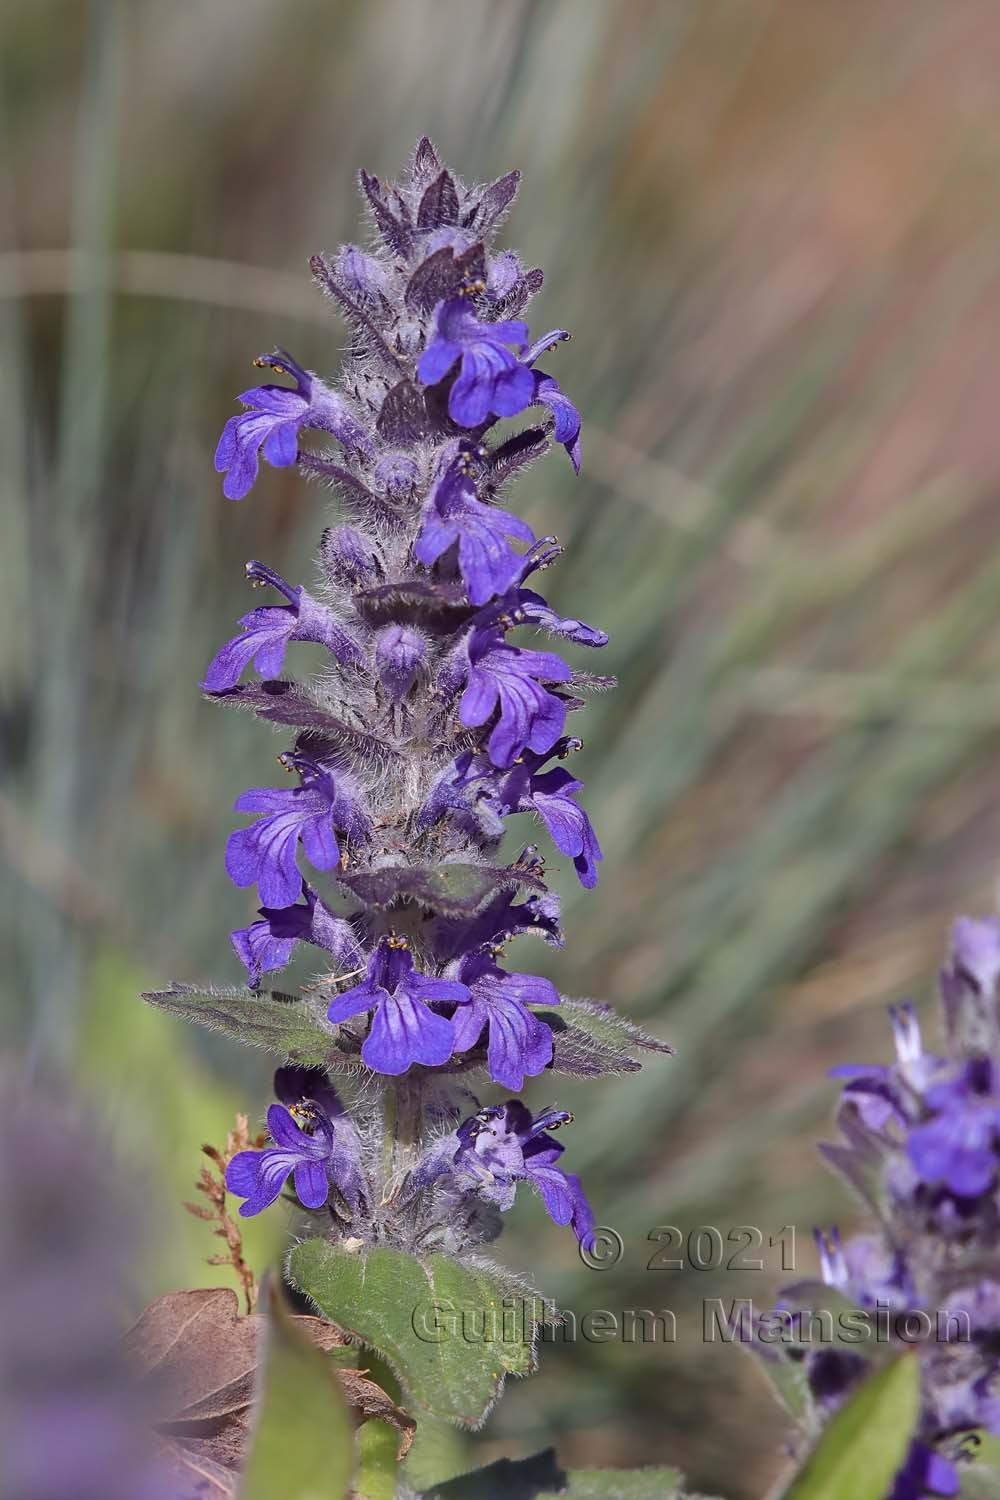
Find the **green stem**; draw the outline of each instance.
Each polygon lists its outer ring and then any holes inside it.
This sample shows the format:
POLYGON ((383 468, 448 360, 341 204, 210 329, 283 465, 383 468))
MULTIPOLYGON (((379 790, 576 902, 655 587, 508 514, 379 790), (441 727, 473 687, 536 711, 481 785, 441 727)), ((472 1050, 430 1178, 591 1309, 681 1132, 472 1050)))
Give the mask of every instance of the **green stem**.
POLYGON ((395 1080, 386 1080, 383 1087, 383 1156, 382 1160, 383 1180, 383 1193, 387 1192, 395 1174, 396 1156, 396 1141, 399 1113, 399 1083, 395 1080))
POLYGON ((423 1092, 421 1082, 416 1078, 403 1077, 385 1084, 383 1112, 383 1178, 386 1186, 411 1167, 419 1152, 422 1138, 423 1112, 423 1092))
POLYGON ((356 1493, 365 1500, 394 1500, 397 1482, 397 1459, 398 1435, 392 1427, 380 1421, 370 1420, 363 1424, 358 1433, 358 1471, 355 1483, 356 1493))

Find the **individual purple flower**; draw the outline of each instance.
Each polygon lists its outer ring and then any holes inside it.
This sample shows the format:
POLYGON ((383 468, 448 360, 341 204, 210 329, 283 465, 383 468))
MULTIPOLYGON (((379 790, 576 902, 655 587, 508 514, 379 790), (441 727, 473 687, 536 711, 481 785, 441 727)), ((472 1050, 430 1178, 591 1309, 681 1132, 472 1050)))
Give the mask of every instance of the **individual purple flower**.
POLYGON ((403 940, 392 937, 382 940, 369 958, 366 979, 329 1003, 328 1020, 337 1025, 367 1011, 374 1011, 370 1031, 361 1049, 362 1060, 375 1071, 390 1075, 404 1074, 414 1062, 435 1067, 449 1060, 455 1047, 452 1021, 428 1008, 432 1002, 464 1003, 470 999, 466 984, 423 975, 415 970, 411 955, 403 940))
POLYGON ((350 414, 344 401, 284 351, 259 356, 254 363, 292 377, 296 388, 267 384, 244 391, 238 398, 247 410, 227 420, 217 447, 214 461, 217 472, 226 474, 223 490, 228 499, 241 500, 249 491, 258 477, 260 452, 274 467, 287 467, 297 462, 299 433, 305 427, 329 432, 347 448, 364 453, 371 451, 371 440, 359 422, 350 414))
POLYGON ((318 1209, 326 1203, 333 1184, 353 1208, 363 1191, 357 1135, 323 1069, 317 1068, 284 1067, 275 1074, 275 1090, 281 1103, 272 1104, 267 1111, 268 1131, 275 1145, 260 1151, 250 1150, 236 1154, 226 1168, 226 1187, 245 1201, 238 1209, 242 1217, 254 1216, 274 1202, 292 1173, 296 1195, 305 1208, 318 1209))
POLYGON ((275 678, 280 674, 288 644, 293 641, 321 643, 343 665, 361 660, 359 644, 336 622, 330 611, 316 600, 301 586, 293 587, 271 569, 256 561, 246 563, 246 577, 253 584, 270 584, 289 601, 287 605, 256 607, 241 618, 242 633, 224 645, 209 664, 202 686, 213 694, 234 688, 251 660, 262 677, 275 678))
POLYGON ((522 588, 517 590, 513 603, 514 622, 534 625, 579 644, 592 648, 600 648, 606 645, 609 639, 606 632, 574 618, 562 618, 541 596, 530 590, 522 588))
POLYGON ((548 1133, 572 1121, 571 1113, 551 1108, 534 1117, 521 1101, 512 1099, 503 1105, 484 1108, 458 1128, 459 1145, 454 1166, 478 1182, 478 1194, 505 1211, 512 1206, 518 1181, 526 1180, 539 1190, 549 1216, 557 1225, 570 1225, 585 1250, 593 1244, 594 1215, 577 1176, 563 1172, 556 1164, 565 1148, 548 1133))
MULTIPOLYGON (((533 367, 535 387, 532 404, 546 406, 552 413, 555 420, 554 433, 556 440, 565 447, 576 472, 580 471, 581 451, 580 437, 581 427, 580 413, 571 400, 562 391, 557 380, 545 372, 533 367)), ((525 365, 532 367, 540 356, 558 343, 571 337, 565 329, 555 329, 534 342, 523 356, 525 365)))
POLYGON ((567 682, 572 675, 570 667, 554 653, 532 651, 507 644, 499 629, 475 629, 469 644, 470 670, 458 712, 462 723, 470 728, 481 727, 500 709, 486 746, 493 764, 506 770, 526 748, 539 753, 550 750, 562 734, 568 704, 542 686, 542 682, 567 682))
POLYGON ((509 890, 501 890, 479 913, 466 918, 437 917, 429 928, 428 938, 442 962, 452 962, 468 953, 490 947, 499 947, 521 935, 535 935, 555 947, 562 947, 564 942, 560 926, 561 908, 558 893, 549 890, 533 894, 519 902, 509 890))
POLYGON ((491 1078, 506 1088, 520 1090, 526 1076, 536 1076, 551 1062, 553 1049, 551 1028, 527 1009, 528 1005, 555 1006, 562 1000, 551 981, 541 977, 509 972, 499 968, 489 953, 470 954, 460 965, 458 978, 469 987, 471 1001, 457 1009, 452 1019, 455 1052, 465 1052, 477 1045, 484 1031, 488 1031, 487 1058, 491 1078))
POLYGON ((932 1118, 910 1129, 906 1143, 908 1157, 921 1179, 929 1184, 940 1184, 959 1197, 975 1198, 990 1189, 996 1180, 1000 1137, 1000 1100, 997 1096, 994 1064, 986 1058, 969 1061, 953 1078, 936 1083, 924 1092, 923 1103, 932 1118))
MULTIPOLYGON (((581 884, 588 889, 595 887, 598 879, 596 865, 602 858, 602 852, 595 832, 585 811, 573 798, 585 787, 562 766, 540 773, 539 768, 554 751, 545 754, 525 753, 498 788, 497 801, 504 812, 534 811, 541 817, 553 841, 560 852, 572 859, 581 884)), ((567 740, 553 748, 555 753, 564 754, 578 745, 580 741, 567 740)))
POLYGON ((542 404, 551 411, 555 420, 554 435, 557 441, 564 446, 576 472, 579 473, 581 464, 581 419, 579 411, 573 403, 562 391, 557 380, 544 372, 537 369, 533 371, 535 386, 532 404, 542 404))
POLYGON ((476 605, 483 604, 496 595, 505 593, 521 575, 524 559, 509 545, 509 536, 531 543, 535 540, 531 527, 517 517, 498 507, 484 504, 477 497, 466 453, 449 462, 434 486, 425 508, 423 526, 414 546, 414 556, 428 568, 457 542, 459 568, 471 602, 476 605))
POLYGON ((856 1235, 845 1244, 835 1226, 828 1234, 817 1228, 814 1235, 820 1259, 822 1284, 835 1289, 863 1308, 886 1306, 902 1310, 912 1305, 915 1297, 908 1273, 905 1258, 901 1252, 887 1245, 882 1237, 877 1235, 856 1235))
POLYGON ((935 1500, 939 1497, 954 1497, 961 1493, 961 1480, 956 1466, 924 1442, 914 1441, 911 1445, 903 1467, 896 1475, 893 1487, 886 1500, 935 1500))
POLYGON ((527 348, 528 328, 522 320, 481 323, 464 297, 454 297, 437 304, 434 336, 417 363, 420 382, 432 386, 444 378, 459 359, 462 368, 448 395, 448 414, 459 427, 476 428, 492 417, 511 417, 526 409, 534 400, 536 385, 534 373, 505 346, 515 345, 521 353, 527 348))
POLYGON ((289 907, 298 899, 303 881, 297 863, 297 852, 300 841, 307 859, 319 871, 333 868, 341 857, 334 825, 358 834, 365 823, 352 799, 340 788, 332 772, 303 755, 287 754, 280 758, 288 769, 298 769, 302 784, 296 788, 253 788, 242 794, 234 804, 235 810, 263 814, 255 824, 235 831, 228 840, 225 867, 234 884, 242 888, 257 884, 263 906, 273 908, 289 907))
POLYGON ((918 1018, 912 1003, 908 1002, 889 1008, 897 1056, 897 1063, 889 1065, 842 1065, 829 1070, 829 1076, 847 1079, 842 1101, 854 1105, 863 1124, 871 1131, 882 1132, 892 1126, 905 1129, 914 1112, 916 1100, 942 1072, 946 1065, 942 1058, 924 1049, 918 1018))
POLYGON ((263 974, 286 966, 297 943, 304 940, 333 954, 343 968, 352 970, 361 960, 361 950, 350 923, 332 912, 306 883, 301 882, 304 902, 280 908, 260 907, 258 920, 230 934, 231 943, 247 971, 249 988, 259 988, 263 974))
POLYGON ((585 785, 560 766, 543 773, 540 769, 553 755, 564 756, 581 747, 581 740, 563 737, 550 751, 538 754, 525 750, 506 774, 500 778, 486 756, 465 751, 437 781, 420 815, 421 826, 429 826, 446 812, 463 826, 475 830, 478 820, 492 837, 503 833, 503 817, 529 811, 541 817, 559 851, 572 859, 581 882, 587 889, 597 885, 596 864, 603 858, 599 842, 585 810, 573 799, 585 785), (475 813, 469 808, 468 789, 480 784, 475 799, 475 813))

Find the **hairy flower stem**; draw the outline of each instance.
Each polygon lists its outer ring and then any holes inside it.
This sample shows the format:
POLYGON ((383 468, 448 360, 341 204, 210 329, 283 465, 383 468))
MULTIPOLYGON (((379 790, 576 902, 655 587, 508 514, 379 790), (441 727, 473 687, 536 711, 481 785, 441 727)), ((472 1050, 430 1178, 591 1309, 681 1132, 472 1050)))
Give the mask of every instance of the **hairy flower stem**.
POLYGON ((384 1198, 390 1198, 395 1187, 420 1154, 424 1146, 423 1093, 420 1077, 404 1077, 397 1080, 387 1081, 382 1089, 384 1198))

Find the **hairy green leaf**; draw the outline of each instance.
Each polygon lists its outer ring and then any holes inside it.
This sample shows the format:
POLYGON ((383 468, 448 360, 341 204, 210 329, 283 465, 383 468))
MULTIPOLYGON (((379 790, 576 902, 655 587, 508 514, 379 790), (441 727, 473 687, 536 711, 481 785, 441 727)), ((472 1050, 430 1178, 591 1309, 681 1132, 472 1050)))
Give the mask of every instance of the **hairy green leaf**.
POLYGON ((529 1375, 536 1366, 535 1342, 537 1325, 545 1319, 547 1310, 542 1298, 520 1295, 520 1289, 494 1271, 436 1254, 419 1259, 386 1247, 360 1254, 314 1237, 292 1248, 288 1268, 291 1282, 348 1335, 376 1349, 390 1365, 413 1404, 433 1415, 470 1428, 481 1424, 501 1392, 507 1375, 529 1375))
POLYGON ((259 1047, 292 1062, 307 1066, 316 1065, 332 1069, 356 1065, 359 1059, 353 1043, 350 1050, 346 1041, 301 999, 270 992, 257 992, 246 989, 217 989, 175 984, 169 989, 144 993, 143 998, 153 1006, 230 1035, 245 1044, 259 1047))
POLYGON ((606 1004, 582 999, 567 999, 558 1010, 538 1010, 534 1013, 552 1029, 554 1050, 553 1066, 556 1072, 578 1076, 594 1076, 638 1071, 642 1063, 632 1054, 643 1051, 670 1053, 674 1050, 670 1045, 646 1033, 606 1004))

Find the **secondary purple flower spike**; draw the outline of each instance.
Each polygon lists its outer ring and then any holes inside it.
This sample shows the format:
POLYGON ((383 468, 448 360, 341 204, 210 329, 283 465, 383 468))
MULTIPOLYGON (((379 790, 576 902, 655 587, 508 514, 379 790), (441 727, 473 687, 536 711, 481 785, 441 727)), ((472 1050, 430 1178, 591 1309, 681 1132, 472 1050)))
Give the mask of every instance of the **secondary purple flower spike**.
POLYGON ((566 663, 553 653, 532 651, 506 644, 498 629, 476 630, 469 648, 471 667, 459 711, 462 723, 472 728, 484 725, 499 707, 499 716, 486 744, 491 761, 500 768, 508 768, 522 751, 530 749, 540 753, 551 749, 562 733, 568 704, 543 687, 542 682, 567 682, 573 673, 566 663))
POLYGON ((255 364, 290 376, 295 382, 295 389, 270 384, 254 387, 242 393, 238 398, 248 410, 227 420, 215 454, 215 470, 226 475, 223 490, 228 499, 240 500, 249 492, 258 477, 260 452, 274 467, 287 467, 295 463, 298 455, 298 433, 305 428, 322 429, 334 435, 349 451, 370 452, 371 442, 363 427, 349 412, 344 401, 282 350, 257 357, 255 364))
POLYGON ((334 824, 359 831, 363 821, 353 802, 339 790, 333 773, 303 755, 282 756, 287 768, 299 770, 302 784, 297 788, 253 788, 242 794, 234 805, 235 810, 264 814, 253 826, 235 831, 229 838, 226 853, 226 870, 235 884, 242 888, 257 884, 263 906, 275 908, 289 907, 298 899, 303 880, 296 861, 299 841, 312 867, 323 871, 333 868, 341 857, 334 824))
POLYGON ((508 1089, 520 1090, 526 1076, 537 1076, 552 1060, 553 1044, 551 1028, 527 1009, 528 1005, 555 1006, 562 1001, 552 982, 542 977, 508 972, 498 967, 490 954, 471 954, 460 965, 459 977, 470 989, 471 1001, 457 1010, 452 1020, 455 1052, 466 1052, 478 1043, 484 1031, 488 1031, 487 1059, 491 1078, 508 1089))
POLYGON ((268 1130, 275 1145, 261 1151, 249 1150, 234 1155, 226 1170, 226 1184, 230 1191, 246 1200, 238 1210, 244 1218, 255 1215, 274 1202, 292 1173, 296 1195, 305 1208, 318 1209, 326 1203, 333 1184, 350 1204, 356 1205, 364 1186, 359 1164, 359 1147, 356 1132, 322 1069, 286 1067, 276 1073, 275 1090, 282 1102, 270 1105, 267 1116, 268 1130))
MULTIPOLYGON (((1000 1047, 996 992, 1000 969, 1000 927, 993 918, 980 922, 962 918, 953 927, 951 951, 939 977, 949 1043, 940 1055, 926 1049, 912 1004, 890 1010, 897 1058, 886 1065, 833 1069, 845 1081, 838 1116, 842 1140, 822 1145, 823 1155, 872 1209, 873 1229, 841 1243, 839 1234, 817 1235, 823 1280, 864 1311, 888 1309, 890 1353, 909 1346, 913 1319, 943 1317, 961 1331, 920 1344, 921 1397, 919 1418, 909 1454, 892 1487, 889 1500, 922 1500, 961 1493, 964 1465, 972 1459, 967 1439, 980 1432, 1000 1433, 1000 1400, 995 1393, 1000 1367, 996 1338, 1000 1325, 1000 1258, 997 1253, 997 1185, 1000 1178, 1000 1047)), ((815 1307, 813 1284, 801 1283, 783 1292, 782 1306, 815 1307)), ((805 1361, 807 1385, 819 1412, 827 1409, 820 1366, 805 1361)))
POLYGON ((469 999, 469 989, 463 983, 425 976, 415 970, 411 954, 402 940, 392 937, 382 940, 369 959, 366 979, 329 1003, 328 1020, 337 1025, 367 1011, 374 1011, 370 1032, 361 1050, 362 1060, 375 1071, 391 1075, 404 1074, 413 1063, 436 1067, 449 1060, 455 1047, 452 1021, 428 1008, 434 1002, 464 1003, 469 999))
POLYGON ((202 685, 210 693, 224 692, 236 686, 243 672, 252 660, 257 671, 265 678, 276 678, 281 672, 289 642, 312 642, 324 645, 341 664, 356 663, 362 658, 358 642, 338 625, 330 611, 316 600, 301 586, 293 587, 271 569, 256 561, 246 563, 246 576, 251 583, 271 585, 289 601, 287 605, 258 607, 241 617, 242 633, 223 646, 210 663, 202 685))
POLYGON ((485 505, 477 499, 475 485, 471 476, 468 455, 463 453, 449 463, 433 488, 424 513, 424 523, 414 548, 414 556, 429 568, 457 542, 459 567, 471 603, 481 605, 496 595, 505 593, 521 575, 524 559, 509 545, 509 536, 531 543, 535 540, 533 530, 523 521, 498 507, 485 505))
POLYGON ((418 376, 425 385, 435 385, 461 360, 460 374, 448 394, 448 413, 457 425, 468 428, 479 427, 491 417, 511 417, 525 410, 534 400, 536 384, 533 372, 516 358, 506 346, 515 345, 521 353, 527 348, 528 326, 518 319, 484 324, 477 319, 465 298, 455 297, 444 300, 435 311, 435 334, 418 362, 418 376))
POLYGON ((527 1180, 539 1190, 549 1216, 558 1225, 570 1225, 585 1250, 593 1245, 594 1215, 577 1176, 563 1172, 556 1164, 564 1149, 548 1132, 573 1121, 571 1113, 551 1108, 534 1117, 521 1101, 511 1099, 501 1106, 486 1107, 461 1125, 457 1133, 460 1142, 454 1166, 480 1180, 479 1195, 495 1203, 503 1212, 512 1206, 518 1180, 527 1180))

